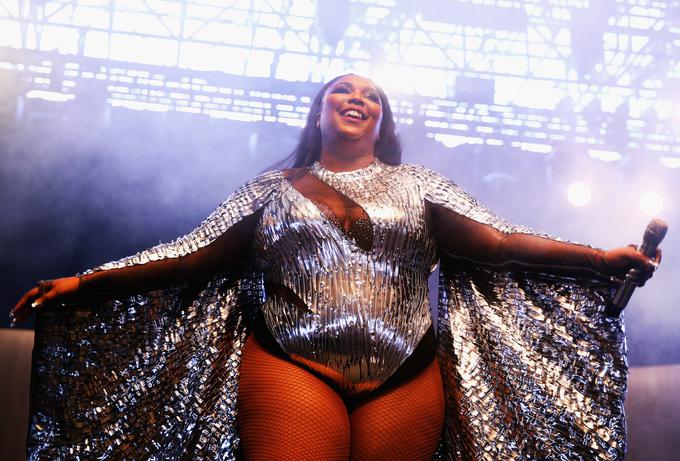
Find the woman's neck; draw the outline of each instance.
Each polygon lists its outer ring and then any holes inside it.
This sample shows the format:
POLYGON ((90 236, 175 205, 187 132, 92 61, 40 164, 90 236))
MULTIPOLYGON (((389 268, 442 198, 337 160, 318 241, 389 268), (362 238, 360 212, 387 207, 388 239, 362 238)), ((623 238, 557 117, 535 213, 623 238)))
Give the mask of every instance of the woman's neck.
POLYGON ((375 156, 372 150, 363 154, 344 151, 332 151, 322 147, 322 153, 321 151, 319 162, 325 169, 336 172, 351 171, 364 168, 370 164, 375 160, 375 156))

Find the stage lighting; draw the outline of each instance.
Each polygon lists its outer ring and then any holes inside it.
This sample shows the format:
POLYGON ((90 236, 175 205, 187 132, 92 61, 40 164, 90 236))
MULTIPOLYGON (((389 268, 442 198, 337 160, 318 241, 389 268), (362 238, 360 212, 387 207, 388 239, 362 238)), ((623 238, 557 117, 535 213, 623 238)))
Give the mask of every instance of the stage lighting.
POLYGON ((658 215, 663 209, 663 200, 660 194, 654 191, 647 191, 641 195, 640 200, 640 209, 646 214, 652 216, 658 215))
POLYGON ((614 151, 602 150, 590 149, 588 152, 589 156, 606 162, 610 162, 617 161, 622 159, 622 155, 618 152, 614 151))
POLYGON ((590 203, 591 199, 591 190, 589 186, 582 182, 577 181, 570 184, 567 189, 567 196, 569 201, 574 205, 578 207, 584 206, 590 203))
POLYGON ((71 94, 67 94, 53 91, 41 90, 31 90, 26 93, 26 99, 42 99, 47 101, 56 102, 63 102, 70 101, 75 99, 75 95, 71 94))
POLYGON ((665 166, 669 168, 680 168, 680 157, 661 157, 660 162, 665 166))

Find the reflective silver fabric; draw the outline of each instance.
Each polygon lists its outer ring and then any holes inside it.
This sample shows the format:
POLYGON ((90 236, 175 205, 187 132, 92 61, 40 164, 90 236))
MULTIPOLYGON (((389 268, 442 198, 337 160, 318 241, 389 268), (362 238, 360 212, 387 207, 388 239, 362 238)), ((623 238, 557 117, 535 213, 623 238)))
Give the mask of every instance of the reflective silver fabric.
MULTIPOLYGON (((111 300, 100 305, 78 305, 40 310, 37 314, 31 383, 31 414, 27 452, 30 460, 80 460, 101 459, 124 460, 235 460, 239 447, 236 404, 241 350, 249 333, 249 325, 262 299, 261 275, 246 269, 237 273, 216 275, 209 282, 188 284, 111 300)), ((160 259, 185 255, 207 245, 244 217, 257 211, 274 195, 280 193, 281 172, 271 172, 259 176, 236 190, 196 229, 183 237, 93 269, 99 271, 147 263, 160 259)))
POLYGON ((374 390, 385 381, 412 352, 431 324, 427 279, 437 262, 436 246, 427 229, 425 218, 425 203, 415 177, 404 175, 404 181, 393 181, 398 169, 376 162, 361 170, 337 173, 324 169, 317 163, 311 168, 311 173, 361 206, 370 219, 373 240, 371 249, 364 250, 327 218, 318 205, 289 185, 284 186, 282 193, 265 208, 256 238, 256 259, 264 274, 265 286, 272 284, 283 285, 303 301, 305 311, 282 297, 267 296, 263 308, 266 323, 281 347, 294 359, 321 373, 348 393, 374 390))
MULTIPOLYGON (((438 174, 417 166, 385 167, 379 164, 356 173, 356 185, 334 183, 334 178, 322 178, 360 203, 375 224, 373 256, 359 252, 350 240, 334 234, 311 203, 295 193, 279 171, 264 174, 240 188, 196 230, 178 240, 98 268, 102 270, 183 255, 206 245, 243 217, 263 208, 256 268, 218 275, 206 283, 185 285, 113 300, 98 306, 72 306, 39 311, 33 360, 30 459, 235 459, 239 456, 236 407, 241 349, 255 310, 261 308, 263 279, 288 283, 312 312, 289 319, 292 325, 301 318, 314 328, 330 328, 326 320, 332 305, 347 306, 347 315, 339 310, 337 331, 349 335, 351 318, 356 312, 363 338, 358 342, 338 341, 342 366, 353 382, 365 379, 360 360, 380 379, 390 373, 391 360, 372 359, 361 347, 372 344, 371 327, 383 338, 384 350, 406 355, 426 326, 426 320, 405 333, 395 312, 402 311, 416 319, 425 317, 417 279, 426 275, 436 255, 418 214, 425 199, 504 231, 530 231, 513 227, 487 211, 456 186, 438 174), (299 247, 297 267, 289 254, 277 258, 304 275, 327 268, 347 267, 377 284, 399 279, 410 285, 391 289, 412 311, 388 301, 377 303, 394 317, 386 323, 367 321, 365 300, 375 316, 375 294, 349 277, 350 287, 321 288, 316 292, 304 287, 318 282, 265 266, 264 248, 294 249, 291 243, 275 241, 274 236, 293 239, 278 226, 320 235, 303 237, 305 242, 318 240, 321 256, 299 247), (389 333, 401 331, 405 342, 391 345, 389 333), (398 253, 405 248, 418 257, 407 261, 398 253), (379 176, 381 180, 361 181, 368 174, 379 176)), ((446 397, 446 424, 438 456, 443 460, 529 459, 620 460, 625 452, 625 423, 623 405, 626 383, 625 341, 621 319, 608 319, 603 312, 610 289, 589 280, 480 268, 471 263, 442 257, 439 291, 438 344, 446 397)), ((276 319, 277 306, 270 304, 264 307, 276 319)), ((305 338, 298 331, 283 338, 305 338)), ((328 280, 336 284, 342 277, 333 274, 328 280)))
MULTIPOLYGON (((575 279, 543 273, 498 271, 477 266, 473 263, 442 257, 440 271, 438 326, 439 359, 442 366, 446 398, 446 426, 442 454, 445 459, 497 460, 501 459, 536 460, 550 459, 579 460, 608 460, 623 459, 626 447, 626 429, 623 403, 625 398, 627 373, 626 345, 622 318, 609 318, 603 308, 611 298, 611 286, 597 280, 575 279)), ((425 189, 425 199, 504 232, 536 233, 527 228, 512 225, 490 212, 449 180, 434 172, 418 167, 408 167, 410 176, 425 189)))

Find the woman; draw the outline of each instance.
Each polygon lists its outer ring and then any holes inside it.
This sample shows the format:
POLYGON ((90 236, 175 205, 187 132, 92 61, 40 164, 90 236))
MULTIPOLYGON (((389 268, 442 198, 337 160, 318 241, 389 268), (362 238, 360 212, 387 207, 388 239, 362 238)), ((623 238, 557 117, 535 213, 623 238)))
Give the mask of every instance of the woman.
POLYGON ((249 459, 430 459, 434 456, 469 458, 618 458, 626 450, 622 408, 626 369, 620 319, 605 318, 602 308, 610 291, 607 281, 637 267, 641 285, 658 265, 631 247, 605 251, 545 238, 503 223, 440 175, 420 167, 400 164, 401 150, 387 98, 373 82, 356 75, 345 75, 328 82, 315 97, 290 169, 265 173, 239 189, 195 231, 176 241, 101 267, 82 276, 44 282, 24 295, 10 314, 19 322, 40 306, 34 361, 32 429, 28 447, 33 457, 106 456, 125 458, 234 458, 238 453, 249 459), (428 304, 427 277, 442 256, 438 335, 436 341, 428 304), (89 309, 87 302, 112 298, 102 309, 89 309))

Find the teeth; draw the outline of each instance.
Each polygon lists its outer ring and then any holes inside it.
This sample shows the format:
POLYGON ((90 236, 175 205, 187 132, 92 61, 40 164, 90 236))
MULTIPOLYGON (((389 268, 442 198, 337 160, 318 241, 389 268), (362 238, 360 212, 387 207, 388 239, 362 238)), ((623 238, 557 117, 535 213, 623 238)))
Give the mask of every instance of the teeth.
POLYGON ((345 115, 361 119, 363 119, 363 117, 361 113, 355 110, 347 110, 349 111, 345 111, 344 114, 345 115))

